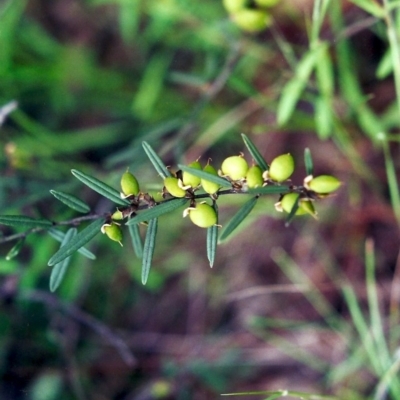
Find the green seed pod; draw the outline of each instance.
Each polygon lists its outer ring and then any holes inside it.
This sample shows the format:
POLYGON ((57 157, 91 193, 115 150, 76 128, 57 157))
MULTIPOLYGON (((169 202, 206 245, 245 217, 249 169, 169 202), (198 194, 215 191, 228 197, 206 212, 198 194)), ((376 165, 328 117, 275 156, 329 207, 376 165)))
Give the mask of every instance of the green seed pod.
MULTIPOLYGON (((202 180, 198 177, 185 171, 183 171, 182 177, 183 185, 185 186, 189 186, 193 188, 199 186, 202 180)), ((195 169, 200 170, 202 169, 199 161, 195 161, 188 165, 188 166, 195 169)))
POLYGON ((116 241, 122 246, 122 241, 123 237, 121 228, 117 224, 113 223, 109 224, 105 224, 101 227, 101 231, 102 233, 107 235, 111 240, 116 241))
POLYGON ((259 7, 264 8, 268 8, 273 7, 278 4, 278 2, 281 0, 254 0, 255 4, 259 7))
POLYGON ((118 220, 116 221, 124 219, 124 217, 123 213, 119 210, 118 209, 112 214, 111 218, 114 220, 118 220))
POLYGON ((271 25, 272 19, 269 13, 266 11, 258 9, 242 9, 237 11, 232 14, 232 18, 236 25, 240 27, 243 30, 250 33, 257 33, 263 30, 267 27, 271 25))
MULTIPOLYGON (((299 197, 299 194, 295 193, 289 193, 285 195, 284 195, 281 201, 281 206, 284 211, 288 213, 290 213, 295 203, 299 197)), ((299 207, 296 212, 295 215, 302 215, 306 214, 306 210, 301 207, 301 200, 299 203, 299 207)))
POLYGON ((216 212, 213 207, 205 203, 197 204, 195 208, 189 208, 189 216, 192 222, 196 225, 202 228, 207 228, 212 226, 217 223, 217 216, 216 212))
POLYGON ((247 172, 249 168, 247 161, 241 156, 233 156, 226 158, 223 162, 221 166, 221 170, 223 175, 227 176, 234 181, 239 180, 245 177, 247 172))
POLYGON ((128 171, 127 171, 122 175, 121 180, 121 189, 124 196, 127 197, 132 195, 136 196, 139 192, 139 184, 136 178, 133 174, 128 171))
MULTIPOLYGON (((215 194, 219 189, 220 187, 219 185, 213 182, 205 180, 206 179, 201 179, 201 184, 205 192, 211 195, 215 194)), ((203 171, 210 173, 210 174, 218 176, 218 174, 215 168, 209 164, 207 164, 203 169, 203 171)))
POLYGON ((249 188, 253 188, 260 187, 264 184, 264 180, 262 176, 262 169, 257 165, 253 165, 255 166, 250 167, 248 171, 247 170, 246 178, 247 184, 249 188))
POLYGON ((309 189, 314 191, 319 194, 327 194, 331 193, 335 191, 340 187, 341 183, 337 178, 329 175, 322 175, 312 179, 307 185, 309 189))
POLYGON ((181 198, 185 197, 186 193, 186 191, 179 186, 179 182, 177 178, 173 177, 168 177, 164 179, 164 185, 166 189, 172 196, 176 197, 181 198))
POLYGON ((226 10, 230 13, 234 13, 246 7, 248 1, 246 0, 223 0, 223 5, 226 10))
POLYGON ((269 168, 268 173, 269 178, 277 182, 281 182, 287 180, 292 174, 294 170, 294 160, 290 153, 284 154, 277 157, 272 161, 269 168))

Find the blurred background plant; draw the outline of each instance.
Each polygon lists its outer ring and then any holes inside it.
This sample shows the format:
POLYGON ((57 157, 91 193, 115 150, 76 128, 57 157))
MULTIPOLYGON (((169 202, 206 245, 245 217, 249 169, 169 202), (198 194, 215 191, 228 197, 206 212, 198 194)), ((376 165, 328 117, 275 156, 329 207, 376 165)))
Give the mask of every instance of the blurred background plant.
MULTIPOLYGON (((108 211, 110 203, 83 186, 69 174, 72 167, 82 170, 118 188, 118 180, 127 167, 151 190, 160 190, 161 183, 139 144, 148 140, 168 166, 211 157, 218 164, 226 157, 244 150, 239 133, 245 132, 269 160, 287 151, 300 161, 305 147, 311 148, 316 172, 337 175, 346 185, 319 208, 319 221, 299 216, 287 229, 269 197, 259 202, 237 234, 219 248, 213 271, 204 256, 205 233, 181 218, 180 212, 161 217, 153 267, 146 287, 141 285, 140 262, 127 242, 123 249, 101 236, 89 247, 98 258, 94 261, 74 255, 67 275, 55 296, 48 291, 49 268, 46 262, 60 245, 48 235, 29 236, 21 252, 9 261, 5 257, 14 243, 1 245, 0 274, 0 398, 9 400, 130 399, 214 399, 222 393, 266 392, 259 398, 279 398, 286 389, 295 398, 307 393, 345 399, 400 399, 399 363, 400 272, 399 243, 400 204, 398 191, 400 78, 398 2, 365 0, 337 1, 322 0, 282 1, 265 11, 261 2, 238 2, 246 10, 262 9, 265 18, 258 29, 248 29, 219 1, 162 0, 153 2, 138 0, 4 0, 0 5, 0 106, 17 100, 18 108, 11 112, 1 128, 0 214, 21 214, 60 220, 76 215, 52 197, 49 188, 78 194, 97 212, 108 211)), ((220 210, 227 220, 245 200, 240 196, 222 200, 220 210)), ((2 227, 2 236, 11 233, 8 227, 2 227)))

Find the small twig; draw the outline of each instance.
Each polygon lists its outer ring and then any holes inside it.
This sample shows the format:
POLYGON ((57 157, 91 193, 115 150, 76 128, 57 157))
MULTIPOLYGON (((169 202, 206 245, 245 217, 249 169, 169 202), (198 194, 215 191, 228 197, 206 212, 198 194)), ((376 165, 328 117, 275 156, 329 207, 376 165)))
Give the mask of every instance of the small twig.
POLYGON ((124 340, 107 326, 92 316, 73 305, 61 301, 55 296, 46 292, 35 290, 21 295, 24 299, 43 303, 49 307, 59 309, 66 313, 70 317, 82 324, 88 327, 104 338, 107 341, 117 350, 121 357, 128 366, 133 367, 137 362, 135 357, 124 340))

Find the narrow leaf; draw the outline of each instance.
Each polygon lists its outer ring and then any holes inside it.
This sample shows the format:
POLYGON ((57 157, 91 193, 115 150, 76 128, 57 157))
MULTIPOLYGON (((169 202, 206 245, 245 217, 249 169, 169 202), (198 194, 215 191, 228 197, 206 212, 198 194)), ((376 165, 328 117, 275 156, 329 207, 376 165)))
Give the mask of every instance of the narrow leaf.
POLYGON ((174 211, 176 209, 184 205, 188 200, 184 198, 176 199, 165 201, 153 207, 146 210, 142 211, 137 215, 126 222, 126 225, 131 225, 136 224, 150 220, 158 217, 163 214, 174 211))
MULTIPOLYGON (((209 262, 211 268, 212 268, 215 260, 216 251, 218 239, 218 227, 217 225, 213 225, 207 229, 207 255, 209 262)), ((216 203, 214 203, 213 207, 215 210, 217 214, 217 219, 218 217, 218 207, 216 203)), ((217 222, 218 224, 218 219, 217 222)))
POLYGON ((253 197, 245 203, 233 217, 226 225, 221 233, 219 241, 221 242, 224 240, 234 231, 253 209, 257 201, 258 197, 253 197))
POLYGON ((131 238, 133 248, 135 253, 138 258, 142 258, 143 256, 143 246, 141 238, 138 224, 132 224, 134 225, 129 225, 129 231, 131 238))
POLYGON ((291 210, 286 219, 285 226, 288 227, 295 216, 296 213, 299 207, 300 196, 298 196, 291 210))
POLYGON ((246 135, 242 133, 241 135, 244 142, 252 157, 256 163, 260 166, 263 171, 265 171, 269 169, 269 167, 267 163, 257 148, 254 144, 246 135))
MULTIPOLYGON (((47 230, 47 233, 56 240, 60 242, 62 242, 64 238, 65 234, 59 230, 54 228, 50 228, 52 229, 47 230)), ((81 247, 78 251, 80 254, 88 258, 88 259, 95 260, 96 256, 90 251, 84 247, 81 247)))
POLYGON ((284 194, 289 192, 289 188, 286 186, 282 186, 268 185, 266 186, 249 189, 246 193, 253 194, 284 194))
POLYGON ((219 176, 211 174, 202 170, 200 170, 193 168, 180 164, 178 164, 178 168, 183 171, 191 173, 191 174, 206 180, 217 184, 223 187, 230 187, 231 183, 227 180, 219 176))
POLYGON ((305 148, 304 153, 304 157, 306 173, 308 175, 312 175, 313 173, 314 168, 313 167, 313 162, 310 149, 309 148, 305 148))
POLYGON ((18 255, 24 244, 25 240, 25 238, 21 238, 21 239, 17 241, 17 242, 9 251, 6 256, 6 260, 8 261, 12 259, 18 255))
MULTIPOLYGON (((52 270, 50 277, 50 291, 53 292, 58 288, 62 281, 65 275, 67 269, 70 263, 71 257, 69 256, 59 263, 55 264, 52 270)), ((61 248, 67 245, 77 233, 77 228, 70 228, 66 233, 60 247, 61 248)))
POLYGON ((113 202, 120 205, 130 205, 129 201, 120 197, 120 193, 105 183, 95 178, 77 170, 73 169, 72 168, 71 173, 83 183, 101 195, 107 198, 113 202))
POLYGON ((159 219, 155 218, 150 220, 148 226, 145 239, 143 255, 142 268, 142 282, 144 286, 147 282, 151 266, 153 256, 154 252, 156 235, 157 234, 158 220, 159 219))
POLYGON ((4 216, 0 216, 0 224, 4 225, 13 226, 23 226, 29 228, 33 228, 38 227, 43 228, 50 227, 52 226, 52 222, 48 220, 42 219, 35 219, 27 216, 11 215, 2 215, 4 216))
POLYGON ((169 176, 171 176, 171 174, 163 162, 153 149, 147 142, 143 141, 142 145, 146 153, 146 154, 156 170, 159 175, 164 179, 169 176))
POLYGON ((52 190, 50 190, 50 193, 59 200, 69 207, 81 213, 86 213, 90 212, 90 207, 85 203, 76 197, 66 193, 58 191, 52 190))
POLYGON ((100 231, 101 226, 105 223, 103 219, 98 219, 93 222, 76 235, 72 239, 68 244, 60 248, 51 258, 48 262, 48 266, 52 266, 60 262, 71 255, 76 251, 95 237, 100 231))

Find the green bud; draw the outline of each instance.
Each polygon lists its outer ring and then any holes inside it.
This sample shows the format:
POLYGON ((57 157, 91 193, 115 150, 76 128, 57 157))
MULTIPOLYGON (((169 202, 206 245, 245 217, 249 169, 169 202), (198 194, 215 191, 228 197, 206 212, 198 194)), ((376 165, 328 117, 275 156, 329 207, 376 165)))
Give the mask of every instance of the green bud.
POLYGON ((307 185, 310 190, 314 191, 319 194, 327 194, 331 193, 335 191, 340 187, 341 183, 337 178, 329 175, 322 175, 311 179, 311 180, 307 185))
POLYGON ((257 33, 263 30, 270 25, 271 25, 272 19, 270 15, 267 11, 256 9, 241 9, 232 14, 232 18, 236 25, 240 27, 243 30, 252 33, 257 33))
POLYGON ((223 5, 226 10, 230 13, 234 13, 246 7, 248 1, 246 0, 223 0, 223 5))
POLYGON ((284 154, 274 158, 270 165, 268 172, 268 177, 273 180, 277 182, 281 182, 287 180, 291 176, 294 171, 294 160, 290 153, 284 154))
POLYGON ((212 226, 217 223, 217 216, 216 212, 213 207, 205 203, 200 203, 195 206, 195 208, 191 208, 187 209, 191 220, 194 224, 202 228, 207 228, 212 226))
POLYGON ((112 214, 111 218, 114 220, 118 220, 116 221, 124 219, 124 217, 123 213, 119 210, 118 209, 112 214))
MULTIPOLYGON (((193 188, 199 186, 202 180, 198 177, 185 171, 183 171, 182 177, 183 185, 185 186, 189 186, 193 188)), ((195 169, 200 170, 202 169, 199 161, 195 161, 188 165, 188 166, 195 169)))
POLYGON ((116 241, 122 246, 122 241, 123 237, 121 228, 117 224, 113 223, 109 224, 105 224, 101 227, 101 231, 102 233, 107 235, 111 240, 116 241))
MULTIPOLYGON (((218 191, 220 187, 219 185, 213 182, 208 181, 204 179, 201 179, 201 184, 205 192, 211 195, 215 194, 218 191)), ((215 168, 209 164, 207 164, 203 169, 203 171, 210 173, 210 174, 218 176, 218 174, 215 168)))
POLYGON ((239 180, 245 177, 247 172, 249 168, 247 161, 241 156, 233 156, 226 158, 223 162, 221 166, 221 170, 223 175, 227 176, 234 181, 239 180))
MULTIPOLYGON (((280 206, 284 212, 290 213, 294 205, 299 197, 299 193, 289 193, 284 195, 280 203, 280 206)), ((316 216, 316 212, 312 201, 305 199, 299 199, 299 206, 295 214, 298 215, 311 214, 312 216, 316 216)))
POLYGON ((256 5, 263 8, 268 8, 273 7, 278 4, 278 2, 281 0, 254 0, 256 5))
POLYGON ((127 171, 122 175, 121 180, 121 187, 123 195, 127 197, 132 195, 136 196, 139 192, 139 184, 135 176, 128 171, 127 171))
POLYGON ((185 197, 186 193, 184 189, 183 190, 179 184, 179 180, 177 178, 173 177, 168 177, 164 179, 164 185, 166 189, 172 196, 176 197, 181 198, 185 197))
POLYGON ((253 188, 260 187, 264 184, 264 180, 262 176, 262 169, 257 165, 253 165, 255 166, 250 167, 248 171, 247 170, 246 178, 247 184, 249 188, 253 188))

